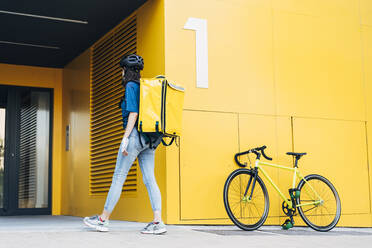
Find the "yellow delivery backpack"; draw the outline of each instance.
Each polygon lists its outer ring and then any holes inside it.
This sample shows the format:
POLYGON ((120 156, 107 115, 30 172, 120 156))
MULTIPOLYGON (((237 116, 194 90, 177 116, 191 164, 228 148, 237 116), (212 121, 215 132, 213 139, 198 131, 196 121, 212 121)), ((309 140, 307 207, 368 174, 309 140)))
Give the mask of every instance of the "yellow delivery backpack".
MULTIPOLYGON (((145 136, 160 137, 162 143, 166 146, 171 145, 175 139, 181 135, 182 121, 182 114, 184 99, 184 88, 168 82, 164 76, 158 76, 151 79, 140 79, 140 104, 139 109, 138 130, 140 134, 145 134, 145 136), (163 137, 168 137, 172 138, 169 144, 164 143, 163 137)), ((151 140, 150 138, 150 147, 152 147, 151 140)))

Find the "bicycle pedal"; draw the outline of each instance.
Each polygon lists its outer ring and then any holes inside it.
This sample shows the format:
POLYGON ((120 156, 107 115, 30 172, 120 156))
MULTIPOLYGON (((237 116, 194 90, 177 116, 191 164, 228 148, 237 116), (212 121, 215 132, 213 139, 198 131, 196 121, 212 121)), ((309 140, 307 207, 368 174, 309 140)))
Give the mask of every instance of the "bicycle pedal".
POLYGON ((291 220, 287 219, 281 226, 282 226, 282 229, 287 230, 293 227, 293 222, 292 224, 291 220))

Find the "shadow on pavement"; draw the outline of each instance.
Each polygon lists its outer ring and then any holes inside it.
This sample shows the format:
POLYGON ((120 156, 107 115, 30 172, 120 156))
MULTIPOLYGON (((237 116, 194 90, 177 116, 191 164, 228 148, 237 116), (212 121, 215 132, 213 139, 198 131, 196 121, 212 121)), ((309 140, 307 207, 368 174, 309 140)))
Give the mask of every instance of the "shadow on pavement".
POLYGON ((229 236, 250 236, 279 235, 288 235, 311 236, 366 236, 372 236, 372 232, 364 232, 348 230, 341 230, 325 232, 318 232, 311 229, 305 230, 302 229, 298 230, 294 229, 288 230, 258 230, 254 231, 232 230, 217 230, 209 229, 211 230, 205 229, 192 229, 195 231, 209 233, 218 235, 229 236))

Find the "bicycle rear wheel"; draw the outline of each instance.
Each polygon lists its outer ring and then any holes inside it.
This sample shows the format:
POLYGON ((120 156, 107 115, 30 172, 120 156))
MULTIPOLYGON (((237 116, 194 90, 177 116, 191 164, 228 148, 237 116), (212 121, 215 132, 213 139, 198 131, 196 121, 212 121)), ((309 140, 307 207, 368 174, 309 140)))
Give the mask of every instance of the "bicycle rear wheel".
POLYGON ((300 190, 300 196, 297 200, 297 205, 304 204, 308 204, 314 202, 314 204, 307 205, 298 207, 299 213, 305 223, 313 229, 317 231, 325 232, 330 230, 335 227, 338 222, 340 218, 341 212, 341 205, 339 196, 334 186, 330 183, 331 182, 322 176, 313 174, 305 177, 305 180, 301 180, 297 188, 300 190), (314 189, 316 192, 315 194, 314 189))
POLYGON ((268 215, 269 207, 269 199, 267 190, 261 178, 257 174, 257 179, 253 193, 252 198, 248 199, 251 193, 252 183, 245 198, 244 196, 250 178, 254 176, 250 170, 246 169, 238 169, 230 174, 225 183, 223 196, 224 200, 225 208, 229 217, 235 225, 244 230, 249 231, 259 228, 265 221, 268 215))

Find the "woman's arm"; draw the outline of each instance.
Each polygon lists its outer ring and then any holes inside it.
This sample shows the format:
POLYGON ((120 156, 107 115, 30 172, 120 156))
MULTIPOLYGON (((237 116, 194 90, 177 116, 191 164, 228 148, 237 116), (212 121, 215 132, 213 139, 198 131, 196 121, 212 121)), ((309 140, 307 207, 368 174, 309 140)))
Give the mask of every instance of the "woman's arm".
POLYGON ((124 137, 129 138, 129 136, 133 129, 137 119, 138 115, 138 113, 134 112, 130 112, 128 117, 128 121, 125 131, 124 137))
POLYGON ((127 150, 126 150, 129 143, 129 139, 128 139, 133 129, 137 119, 138 115, 138 113, 134 112, 130 112, 128 118, 128 120, 124 135, 122 142, 122 146, 121 150, 123 155, 125 156, 129 155, 128 154, 127 150))

